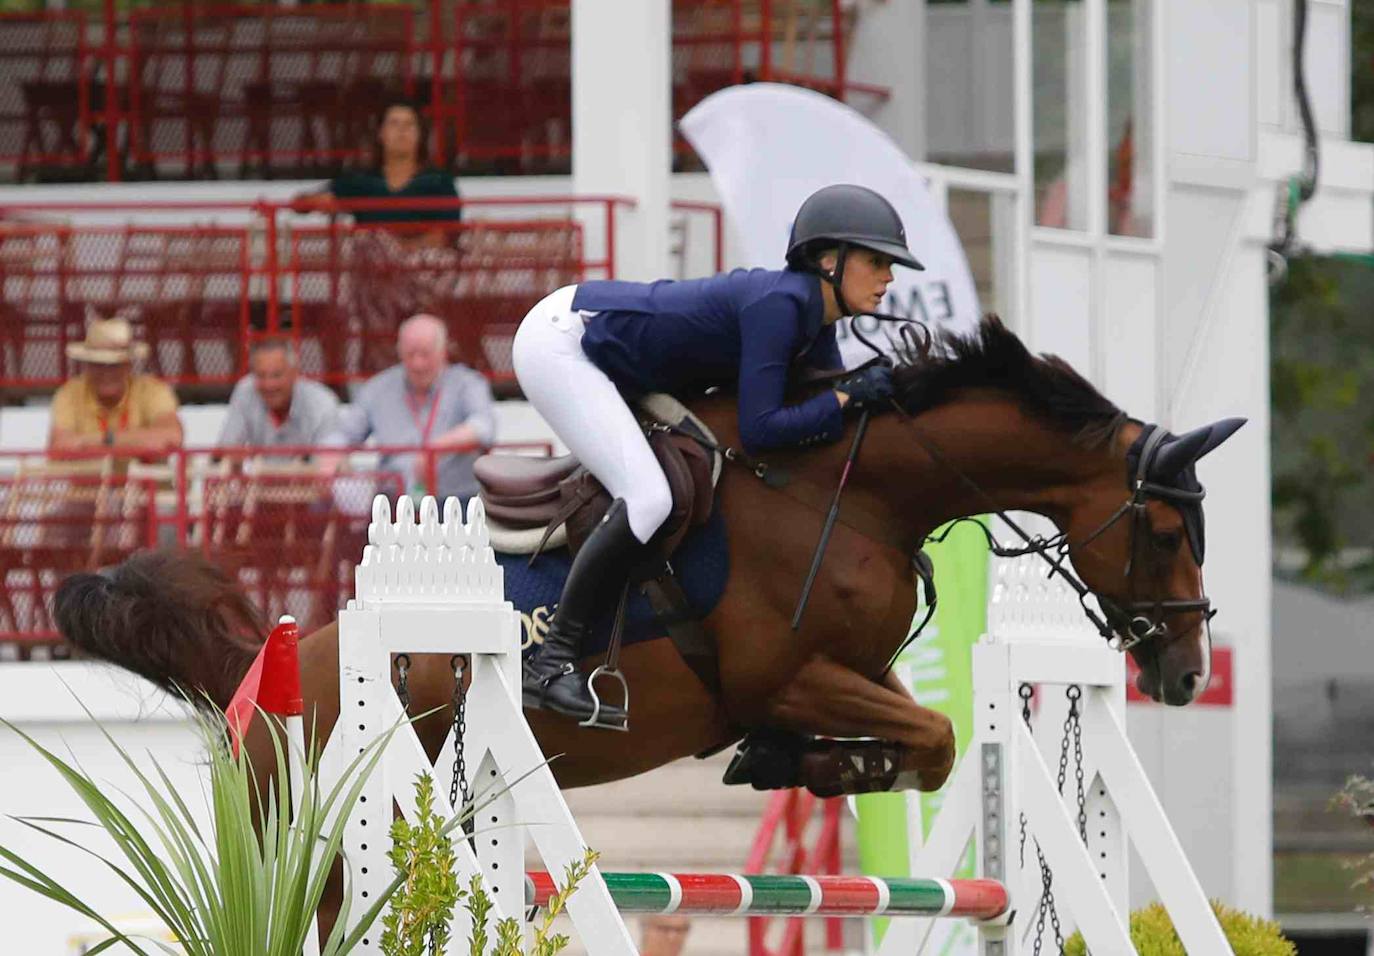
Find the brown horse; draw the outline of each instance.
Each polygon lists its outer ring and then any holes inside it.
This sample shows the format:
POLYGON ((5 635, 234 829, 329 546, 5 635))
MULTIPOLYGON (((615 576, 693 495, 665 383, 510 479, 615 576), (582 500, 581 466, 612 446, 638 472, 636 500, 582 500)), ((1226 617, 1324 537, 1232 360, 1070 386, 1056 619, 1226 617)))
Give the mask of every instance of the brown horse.
MULTIPOLYGON (((876 738, 898 744, 901 773, 894 786, 937 789, 948 775, 956 750, 948 719, 919 705, 885 669, 909 632, 916 606, 911 557, 931 531, 950 519, 1004 508, 1045 514, 1066 535, 1074 568, 1091 590, 1118 610, 1107 615, 1116 629, 1149 636, 1130 650, 1141 667, 1140 690, 1171 705, 1187 704, 1204 688, 1209 672, 1210 639, 1201 576, 1201 524, 1193 462, 1225 438, 1235 425, 1204 429, 1153 447, 1149 475, 1128 474, 1128 457, 1146 425, 1130 420, 1059 359, 1034 357, 998 320, 989 317, 973 339, 946 341, 946 356, 907 364, 895 372, 899 408, 873 417, 800 632, 791 630, 790 620, 848 445, 769 454, 767 462, 795 479, 786 489, 770 487, 745 468, 726 466, 718 494, 729 532, 730 579, 722 599, 704 623, 718 643, 722 693, 713 697, 665 639, 626 647, 621 664, 635 695, 628 735, 579 729, 572 720, 541 710, 525 714, 564 788, 625 778, 733 741, 741 728, 771 728, 803 735, 876 738), (1155 492, 1128 504, 1140 478, 1155 492)), ((57 595, 55 615, 63 634, 86 653, 124 666, 165 687, 204 691, 218 706, 226 705, 262 640, 264 621, 232 579, 195 556, 164 552, 138 555, 108 573, 68 578, 57 595)), ((300 645, 307 720, 328 734, 338 716, 337 624, 310 634, 300 645)), ((453 690, 448 658, 417 658, 410 669, 409 687, 415 713, 446 706, 453 690)), ((738 445, 735 406, 728 396, 708 396, 690 404, 725 444, 738 445)), ((436 759, 452 717, 446 710, 416 724, 431 757, 436 759)), ((249 740, 261 767, 271 763, 260 732, 249 740)))

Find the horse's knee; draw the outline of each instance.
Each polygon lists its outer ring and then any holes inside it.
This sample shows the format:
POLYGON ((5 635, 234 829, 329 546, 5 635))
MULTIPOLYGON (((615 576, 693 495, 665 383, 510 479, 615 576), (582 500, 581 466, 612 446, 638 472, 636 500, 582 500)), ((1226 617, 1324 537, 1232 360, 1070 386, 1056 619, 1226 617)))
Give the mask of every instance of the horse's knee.
POLYGON ((952 721, 948 716, 938 711, 921 707, 919 735, 915 743, 916 748, 927 758, 932 767, 941 765, 952 766, 956 753, 956 740, 952 721))

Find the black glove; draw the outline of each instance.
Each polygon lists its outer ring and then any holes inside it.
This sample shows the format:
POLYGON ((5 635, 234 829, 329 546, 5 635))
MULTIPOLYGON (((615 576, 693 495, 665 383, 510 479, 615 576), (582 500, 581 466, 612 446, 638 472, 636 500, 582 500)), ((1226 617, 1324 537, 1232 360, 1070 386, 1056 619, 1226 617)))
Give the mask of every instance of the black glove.
POLYGON ((835 390, 847 395, 852 406, 861 408, 881 403, 893 396, 892 368, 882 365, 873 365, 841 380, 834 386, 835 390))

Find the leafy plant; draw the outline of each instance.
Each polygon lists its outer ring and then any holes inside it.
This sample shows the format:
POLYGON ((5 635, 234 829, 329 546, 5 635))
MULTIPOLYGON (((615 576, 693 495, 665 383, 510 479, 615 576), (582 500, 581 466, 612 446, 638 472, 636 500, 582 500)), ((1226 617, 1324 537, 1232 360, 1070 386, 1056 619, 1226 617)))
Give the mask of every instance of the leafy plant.
MULTIPOLYGON (((552 934, 553 922, 565 908, 568 900, 581 882, 589 874, 600 854, 586 848, 582 860, 566 865, 563 886, 557 889, 546 905, 545 914, 541 924, 535 927, 533 944, 530 951, 533 956, 553 956, 565 948, 570 941, 563 934, 552 934)), ((498 948, 499 956, 511 956, 519 952, 518 945, 516 949, 498 948)), ((507 938, 502 935, 498 926, 498 942, 500 947, 507 945, 507 938)), ((514 921, 506 920, 502 924, 514 921)))
POLYGON ((1374 591, 1374 525, 1362 505, 1374 491, 1374 413, 1374 332, 1367 320, 1365 305, 1374 291, 1374 269, 1352 261, 1301 256, 1290 259, 1286 278, 1271 292, 1272 497, 1276 555, 1295 554, 1302 564, 1291 569, 1304 582, 1340 592, 1374 591))
MULTIPOLYGON (((457 902, 462 902, 471 919, 470 956, 486 956, 491 940, 489 925, 493 904, 478 875, 472 878, 466 890, 459 886, 451 832, 474 814, 471 810, 446 822, 434 813, 434 782, 431 774, 421 773, 416 780, 416 819, 413 824, 398 819, 391 827, 393 846, 389 856, 401 887, 392 895, 383 923, 381 945, 384 956, 440 956, 446 952, 450 937, 450 926, 457 902)), ((553 924, 580 883, 587 877, 598 856, 589 848, 581 860, 566 866, 563 886, 548 900, 543 920, 535 928, 531 953, 535 956, 554 956, 569 945, 567 936, 553 933, 553 924)), ((520 956, 524 953, 522 928, 518 920, 508 917, 496 923, 494 956, 520 956)))
MULTIPOLYGON (((1332 800, 1333 805, 1348 812, 1353 816, 1374 827, 1374 781, 1360 775, 1353 775, 1332 800)), ((1367 891, 1374 890, 1374 852, 1362 854, 1345 865, 1356 874, 1351 884, 1353 888, 1367 891)))
MULTIPOLYGON (((90 812, 95 820, 24 816, 17 821, 57 842, 92 855, 132 889, 178 938, 179 946, 127 935, 56 879, 10 849, 0 846, 0 875, 96 921, 111 936, 90 951, 93 955, 121 942, 142 956, 150 951, 187 956, 299 956, 342 843, 344 825, 394 730, 383 734, 352 761, 328 794, 320 794, 317 751, 303 754, 306 784, 293 818, 287 746, 278 725, 264 715, 270 731, 275 763, 275 786, 260 794, 246 747, 232 754, 223 717, 196 713, 208 755, 208 798, 213 830, 206 832, 156 759, 147 773, 92 715, 87 712, 140 784, 139 810, 132 816, 105 792, 105 787, 5 720, 1 722, 31 745, 61 776, 90 812), (56 828, 104 828, 120 851, 116 858, 105 856, 56 828)), ((349 894, 321 955, 340 956, 353 950, 398 886, 393 882, 349 933, 349 894)))
MULTIPOLYGON (((1278 924, 1225 906, 1213 900, 1211 905, 1221 925, 1222 931, 1236 956, 1297 956, 1296 946, 1283 936, 1278 924)), ((1130 938, 1139 956, 1186 956, 1186 952, 1163 905, 1157 902, 1147 907, 1132 912, 1130 918, 1130 938)), ((1076 932, 1066 941, 1064 949, 1066 956, 1087 956, 1087 948, 1082 934, 1076 932)))
POLYGON ((384 930, 380 942, 384 956, 434 956, 445 952, 450 936, 450 923, 462 892, 459 887, 452 841, 442 821, 434 812, 434 782, 431 773, 420 774, 416 783, 417 822, 413 825, 399 817, 391 826, 392 848, 388 855, 402 885, 391 899, 383 922, 384 930))

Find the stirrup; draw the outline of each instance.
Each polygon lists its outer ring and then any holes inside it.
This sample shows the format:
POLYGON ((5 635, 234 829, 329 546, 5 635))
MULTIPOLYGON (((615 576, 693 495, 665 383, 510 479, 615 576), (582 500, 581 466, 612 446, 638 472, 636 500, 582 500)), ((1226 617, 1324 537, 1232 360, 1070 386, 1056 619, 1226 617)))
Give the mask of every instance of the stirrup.
POLYGON ((585 720, 579 722, 579 726, 628 732, 628 717, 630 701, 628 683, 619 669, 603 664, 595 668, 587 680, 587 688, 594 707, 592 715, 585 720), (600 720, 602 704, 601 699, 595 688, 595 683, 598 678, 603 676, 611 678, 619 682, 624 694, 624 703, 623 708, 626 714, 625 723, 616 723, 604 722, 600 720))

